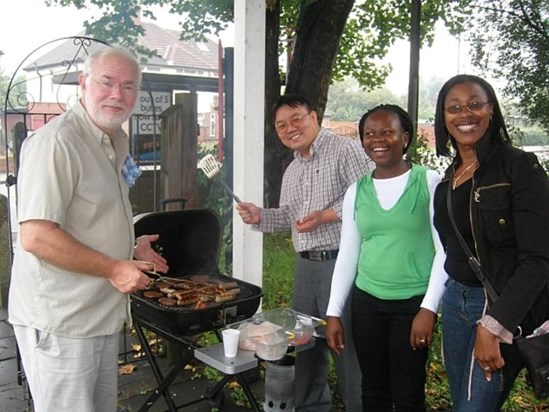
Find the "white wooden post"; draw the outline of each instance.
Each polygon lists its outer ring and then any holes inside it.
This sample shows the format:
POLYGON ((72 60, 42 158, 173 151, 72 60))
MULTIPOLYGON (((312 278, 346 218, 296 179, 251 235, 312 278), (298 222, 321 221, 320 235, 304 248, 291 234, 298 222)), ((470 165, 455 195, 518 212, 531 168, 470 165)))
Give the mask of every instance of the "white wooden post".
MULTIPOLYGON (((265 0, 234 0, 235 28, 234 71, 234 191, 245 201, 252 202, 259 206, 263 205, 264 126, 265 76, 265 0)), ((251 283, 262 286, 263 234, 252 230, 250 226, 243 224, 236 210, 233 214, 233 276, 251 283)))

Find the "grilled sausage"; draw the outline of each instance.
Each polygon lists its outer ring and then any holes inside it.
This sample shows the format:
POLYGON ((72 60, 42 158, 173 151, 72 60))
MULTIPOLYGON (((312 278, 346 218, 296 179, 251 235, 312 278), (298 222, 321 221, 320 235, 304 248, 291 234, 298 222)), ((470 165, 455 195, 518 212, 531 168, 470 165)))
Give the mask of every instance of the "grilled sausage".
POLYGON ((225 289, 223 290, 238 288, 238 286, 237 282, 228 282, 226 283, 221 283, 219 286, 220 289, 225 289))
POLYGON ((154 299, 164 297, 164 295, 162 292, 158 291, 151 290, 149 291, 145 291, 144 290, 143 295, 145 298, 154 299))
POLYGON ((174 299, 166 297, 162 297, 158 300, 160 304, 167 306, 172 306, 176 305, 177 301, 174 299))
POLYGON ((228 293, 221 293, 216 295, 215 300, 216 303, 220 303, 230 301, 236 299, 236 294, 228 293))

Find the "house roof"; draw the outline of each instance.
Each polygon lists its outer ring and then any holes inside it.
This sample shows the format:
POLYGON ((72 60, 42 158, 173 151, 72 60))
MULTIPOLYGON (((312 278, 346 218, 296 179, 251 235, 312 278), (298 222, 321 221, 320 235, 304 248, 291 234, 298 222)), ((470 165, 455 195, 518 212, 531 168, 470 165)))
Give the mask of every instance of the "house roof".
POLYGON ((200 70, 217 71, 217 45, 212 41, 208 39, 204 41, 180 40, 180 32, 173 30, 168 30, 151 23, 141 23, 145 31, 145 35, 142 39, 143 44, 149 48, 157 51, 159 59, 153 59, 148 62, 151 64, 159 64, 185 68, 191 68, 200 70))
MULTIPOLYGON (((141 44, 156 51, 157 55, 149 59, 145 65, 145 72, 148 66, 156 66, 156 68, 169 67, 180 73, 191 70, 195 72, 206 71, 217 75, 218 55, 216 43, 208 39, 203 42, 188 40, 180 40, 178 31, 165 29, 153 23, 141 22, 146 34, 139 40, 141 44)), ((87 54, 97 48, 102 46, 102 41, 93 39, 85 36, 81 33, 78 38, 83 40, 82 44, 70 37, 53 40, 43 45, 54 45, 57 41, 58 45, 41 57, 31 60, 33 52, 28 56, 30 63, 25 64, 22 70, 29 71, 59 66, 63 62, 81 63, 87 54)))

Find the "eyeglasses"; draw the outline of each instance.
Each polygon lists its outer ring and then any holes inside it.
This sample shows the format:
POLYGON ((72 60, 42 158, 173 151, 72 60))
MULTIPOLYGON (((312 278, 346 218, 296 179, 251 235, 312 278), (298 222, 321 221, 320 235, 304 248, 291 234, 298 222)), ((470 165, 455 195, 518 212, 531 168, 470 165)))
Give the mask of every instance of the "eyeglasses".
POLYGON ((304 118, 312 112, 308 112, 306 113, 301 115, 297 115, 290 118, 289 123, 290 124, 283 122, 277 123, 275 124, 275 128, 278 133, 286 133, 290 125, 294 127, 296 127, 300 126, 304 118))
POLYGON ((485 105, 490 103, 489 101, 481 103, 482 102, 473 102, 467 105, 453 105, 446 107, 446 111, 449 113, 454 114, 458 114, 462 112, 465 107, 469 112, 475 112, 481 110, 485 105))
POLYGON ((118 84, 110 80, 106 79, 96 80, 91 78, 99 87, 100 90, 105 93, 112 93, 115 88, 119 89, 123 95, 128 96, 133 96, 137 91, 137 87, 132 83, 126 83, 118 84))

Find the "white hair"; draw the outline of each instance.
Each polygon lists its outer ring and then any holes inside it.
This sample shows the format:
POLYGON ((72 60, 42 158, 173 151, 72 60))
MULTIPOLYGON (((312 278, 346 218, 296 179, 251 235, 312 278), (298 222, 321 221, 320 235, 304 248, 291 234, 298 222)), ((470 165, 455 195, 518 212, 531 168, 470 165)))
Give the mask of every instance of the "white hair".
POLYGON ((141 84, 142 76, 141 66, 139 62, 133 54, 126 49, 120 47, 109 46, 103 47, 92 52, 86 59, 84 63, 83 74, 88 77, 92 74, 92 67, 94 62, 98 59, 107 56, 116 56, 125 59, 133 65, 136 71, 137 75, 137 84, 139 88, 141 84))

